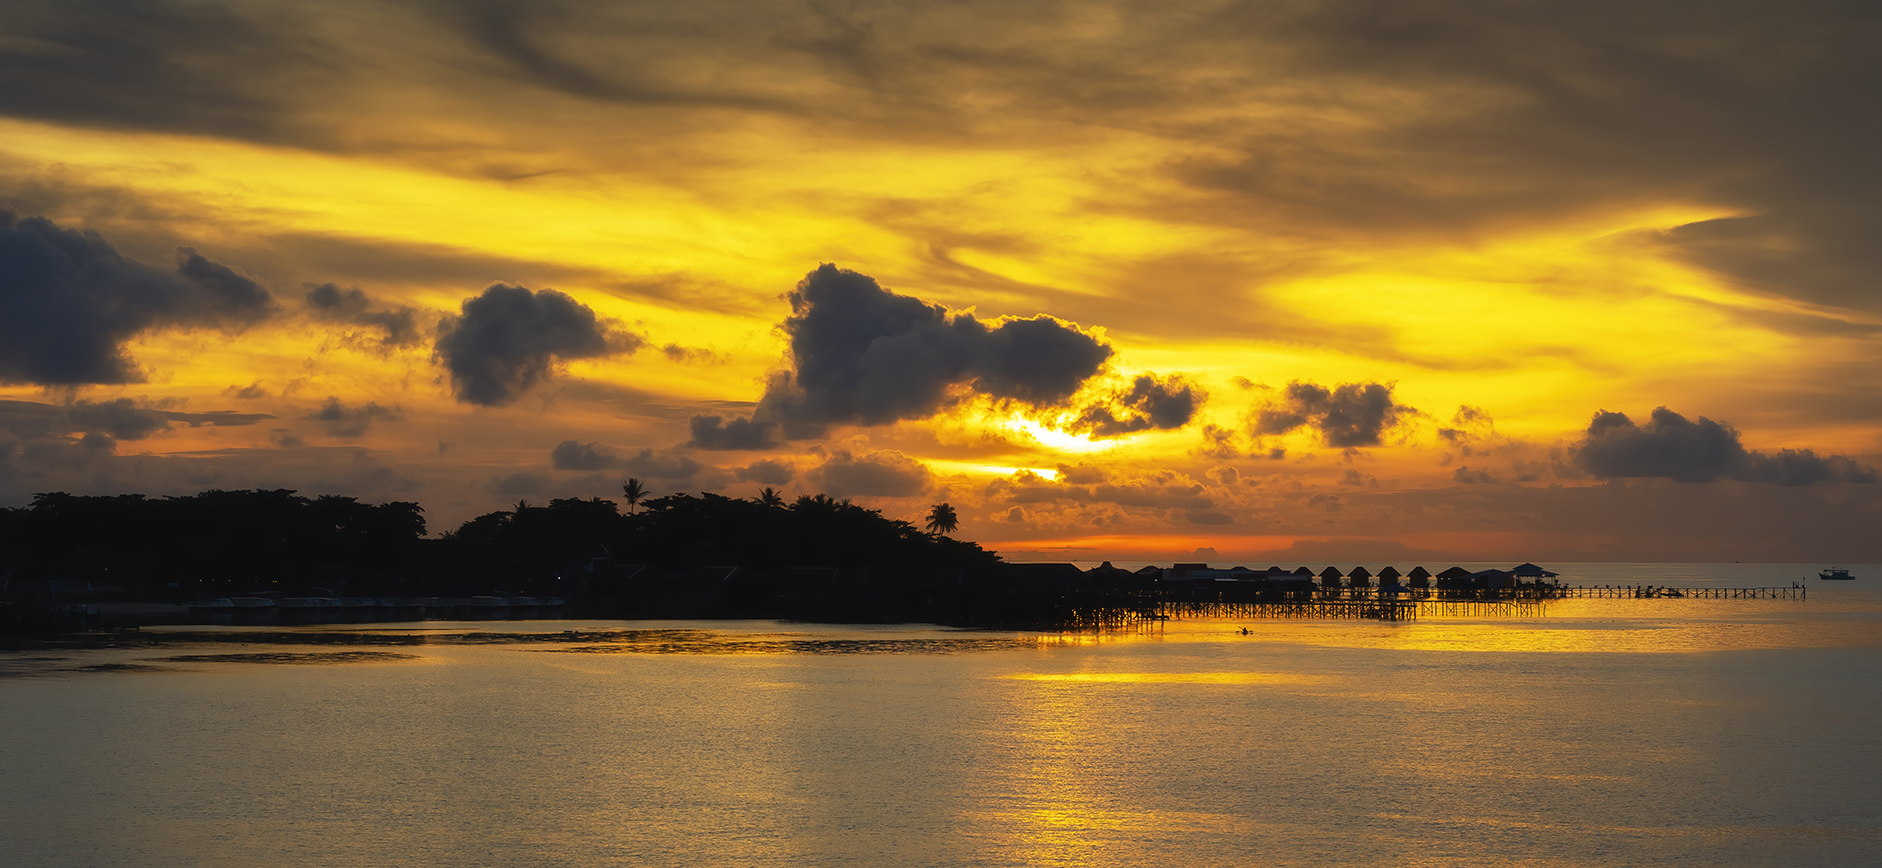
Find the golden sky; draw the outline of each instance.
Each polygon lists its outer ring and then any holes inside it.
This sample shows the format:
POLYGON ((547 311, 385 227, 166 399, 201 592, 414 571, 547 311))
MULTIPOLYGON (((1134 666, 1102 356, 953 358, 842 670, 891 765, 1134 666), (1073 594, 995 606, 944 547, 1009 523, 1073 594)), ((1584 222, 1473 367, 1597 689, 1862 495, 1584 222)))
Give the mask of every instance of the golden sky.
POLYGON ((1440 558, 1588 560, 1882 560, 1882 367, 1882 60, 1882 21, 1842 4, 971 3, 148 2, 21 0, 0 11, 0 209, 10 210, 0 242, 0 505, 24 505, 34 492, 185 494, 205 488, 276 487, 423 503, 434 533, 519 500, 618 495, 625 476, 671 491, 832 493, 910 520, 950 501, 968 537, 1017 559, 1174 558, 1279 563, 1440 558))

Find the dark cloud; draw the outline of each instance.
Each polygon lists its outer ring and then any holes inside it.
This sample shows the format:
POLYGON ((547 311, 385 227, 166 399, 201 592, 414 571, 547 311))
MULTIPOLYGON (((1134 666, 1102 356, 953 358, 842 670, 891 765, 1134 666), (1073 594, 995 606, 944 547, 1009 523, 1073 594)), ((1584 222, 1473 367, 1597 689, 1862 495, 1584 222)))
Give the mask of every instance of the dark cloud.
POLYGON ((1743 448, 1737 431, 1729 425, 1702 417, 1693 422, 1665 407, 1655 408, 1647 425, 1639 426, 1623 413, 1600 411, 1593 416, 1584 440, 1572 450, 1573 465, 1595 476, 1611 478, 1660 478, 1699 483, 1722 479, 1790 486, 1804 486, 1819 482, 1876 483, 1877 471, 1843 456, 1818 456, 1814 451, 1785 449, 1772 454, 1743 448))
POLYGON ((1114 437, 1151 429, 1167 430, 1178 428, 1188 423, 1206 398, 1206 393, 1185 381, 1179 374, 1160 379, 1153 371, 1136 377, 1131 388, 1113 393, 1105 403, 1095 404, 1085 409, 1071 428, 1102 438, 1114 437))
POLYGON ((617 465, 625 476, 673 481, 677 484, 691 482, 707 468, 694 460, 682 455, 662 455, 649 448, 644 448, 632 455, 618 459, 617 465))
POLYGON ((250 20, 226 5, 172 0, 13 0, 0 6, 0 30, 10 37, 0 44, 0 78, 13 84, 0 90, 0 113, 61 123, 193 133, 277 142, 289 136, 285 95, 267 85, 292 66, 298 75, 342 73, 343 65, 313 62, 319 43, 311 27, 283 27, 276 22, 250 20))
POLYGON ((690 421, 691 439, 687 445, 706 450, 763 450, 776 448, 782 445, 778 437, 778 426, 753 421, 750 417, 733 417, 728 421, 720 415, 694 415, 690 421))
POLYGON ((1497 482, 1496 477, 1487 470, 1473 470, 1467 466, 1461 466, 1453 473, 1453 481, 1462 484, 1493 484, 1497 482))
POLYGON ((670 360, 682 363, 711 363, 719 360, 718 356, 711 350, 703 348, 687 347, 674 343, 669 343, 661 347, 661 353, 670 360))
POLYGON ((551 450, 551 464, 555 469, 564 470, 596 471, 613 467, 617 461, 617 457, 612 450, 598 443, 581 443, 575 440, 565 440, 551 450))
POLYGON ((777 460, 761 460, 750 465, 736 469, 735 476, 740 481, 756 482, 772 485, 784 485, 795 479, 795 468, 791 465, 777 460))
POLYGON ((129 397, 97 403, 79 401, 66 408, 67 416, 74 429, 107 434, 118 440, 141 440, 168 428, 168 421, 155 412, 137 408, 129 397))
POLYGON ((825 492, 836 497, 869 496, 892 497, 906 497, 919 495, 927 491, 932 481, 932 474, 925 465, 899 452, 878 452, 859 458, 846 451, 837 451, 823 464, 811 472, 810 477, 825 492))
POLYGON ((177 421, 195 427, 203 426, 222 427, 251 425, 274 417, 267 414, 249 414, 224 411, 193 413, 139 407, 130 397, 97 402, 81 399, 62 406, 18 401, 0 401, 0 429, 23 439, 54 437, 81 432, 93 433, 117 440, 141 440, 163 432, 177 421))
MULTIPOLYGON (((968 313, 949 314, 944 307, 891 292, 866 275, 825 264, 806 276, 788 297, 794 311, 781 326, 790 339, 791 371, 773 380, 749 423, 758 427, 778 426, 784 439, 816 438, 831 424, 879 425, 931 416, 948 403, 952 389, 963 385, 993 397, 1039 406, 1061 403, 1102 369, 1113 349, 1075 326, 1047 316, 1010 320, 991 327, 968 313)), ((735 419, 729 423, 695 421, 695 443, 756 442, 756 438, 735 419)))
POLYGON ((268 397, 268 391, 262 387, 260 381, 256 381, 247 386, 231 386, 223 391, 223 396, 244 400, 253 400, 268 397))
POLYGON ((388 345, 403 346, 417 343, 420 338, 415 309, 405 306, 389 309, 373 310, 374 304, 365 292, 357 288, 343 289, 331 283, 311 287, 304 299, 309 307, 320 319, 379 330, 384 333, 383 342, 388 345))
POLYGON ((163 328, 212 328, 235 330, 266 318, 274 308, 267 291, 250 278, 185 248, 178 249, 178 270, 166 273, 121 256, 95 231, 64 229, 40 217, 21 218, 0 210, 0 382, 64 385, 135 382, 143 378, 123 346, 133 336, 163 328))
POLYGON ((308 415, 306 419, 323 423, 330 436, 348 438, 363 436, 375 420, 398 422, 404 419, 402 408, 397 406, 389 408, 380 406, 375 402, 349 407, 331 395, 320 410, 308 415))
POLYGON ((588 358, 633 352, 646 342, 642 336, 616 330, 600 320, 591 308, 556 290, 532 291, 525 287, 494 284, 477 296, 462 302, 462 313, 441 323, 436 344, 437 355, 449 371, 456 396, 460 402, 499 407, 514 402, 533 386, 549 378, 557 360, 588 358))
POLYGON ((1281 399, 1259 411, 1254 430, 1260 435, 1281 434, 1302 427, 1311 427, 1319 431, 1326 445, 1336 448, 1354 448, 1379 445, 1382 435, 1406 417, 1418 413, 1415 409, 1394 402, 1391 384, 1371 383, 1346 383, 1331 389, 1308 382, 1294 381, 1287 386, 1281 399))

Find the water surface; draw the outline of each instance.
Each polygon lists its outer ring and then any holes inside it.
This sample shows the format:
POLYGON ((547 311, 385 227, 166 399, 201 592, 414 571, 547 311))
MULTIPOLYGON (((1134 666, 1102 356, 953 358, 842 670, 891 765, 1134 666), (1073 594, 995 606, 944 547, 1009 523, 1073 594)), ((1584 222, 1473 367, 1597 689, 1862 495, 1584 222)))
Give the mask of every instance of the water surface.
MULTIPOLYGON (((1881 780, 1882 568, 1856 565, 1857 583, 1812 582, 1807 601, 1565 600, 1530 618, 1424 618, 1412 623, 1180 620, 1143 632, 1077 636, 747 622, 421 624, 308 628, 309 633, 358 632, 353 643, 284 641, 280 629, 124 648, 35 650, 0 656, 0 814, 0 863, 23 866, 1173 865, 1833 865, 1882 863, 1875 781, 1881 780)), ((1584 583, 1680 585, 1788 584, 1804 567, 1582 566, 1584 583)))

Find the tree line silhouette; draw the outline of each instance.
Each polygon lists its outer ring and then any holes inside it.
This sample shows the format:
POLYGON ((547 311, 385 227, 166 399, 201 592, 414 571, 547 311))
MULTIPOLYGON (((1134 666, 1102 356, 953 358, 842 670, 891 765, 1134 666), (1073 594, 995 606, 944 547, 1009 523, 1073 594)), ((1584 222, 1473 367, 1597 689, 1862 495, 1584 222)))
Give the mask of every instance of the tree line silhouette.
POLYGON ((990 568, 1000 563, 996 554, 945 535, 959 526, 952 507, 939 503, 929 517, 929 532, 871 509, 816 493, 787 503, 771 488, 750 501, 711 493, 655 496, 636 478, 623 485, 627 513, 610 499, 558 499, 480 515, 439 538, 427 538, 422 506, 409 502, 370 504, 339 496, 302 497, 290 490, 210 491, 183 497, 39 495, 26 507, 0 510, 0 584, 15 590, 56 580, 69 590, 86 587, 126 599, 175 599, 316 586, 347 594, 436 594, 491 588, 523 592, 572 593, 602 585, 631 566, 673 571, 721 566, 773 572, 798 568, 990 568))

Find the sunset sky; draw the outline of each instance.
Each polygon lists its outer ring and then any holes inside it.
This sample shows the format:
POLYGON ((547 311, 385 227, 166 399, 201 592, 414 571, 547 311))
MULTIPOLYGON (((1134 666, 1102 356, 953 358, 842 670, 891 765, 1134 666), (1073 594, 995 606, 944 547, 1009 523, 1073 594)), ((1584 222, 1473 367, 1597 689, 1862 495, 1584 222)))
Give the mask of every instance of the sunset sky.
POLYGON ((0 506, 24 506, 35 492, 185 494, 208 488, 282 488, 422 503, 434 534, 521 500, 620 496, 624 477, 669 492, 833 494, 917 523, 940 500, 959 511, 961 535, 1014 559, 1200 559, 1256 565, 1421 559, 1882 561, 1882 9, 1863 3, 947 2, 213 2, 10 0, 0 13, 0 384, 0 506))

